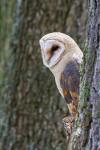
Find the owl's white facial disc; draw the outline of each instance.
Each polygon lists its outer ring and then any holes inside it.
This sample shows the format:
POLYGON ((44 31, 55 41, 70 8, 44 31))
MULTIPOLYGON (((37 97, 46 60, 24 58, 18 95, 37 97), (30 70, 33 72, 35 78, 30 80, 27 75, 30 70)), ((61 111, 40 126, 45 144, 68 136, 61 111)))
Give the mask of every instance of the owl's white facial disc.
POLYGON ((65 48, 64 47, 64 43, 61 42, 57 40, 48 39, 46 40, 40 39, 41 52, 42 54, 43 63, 46 67, 51 68, 52 67, 59 62, 61 58, 63 53, 64 53, 65 48))

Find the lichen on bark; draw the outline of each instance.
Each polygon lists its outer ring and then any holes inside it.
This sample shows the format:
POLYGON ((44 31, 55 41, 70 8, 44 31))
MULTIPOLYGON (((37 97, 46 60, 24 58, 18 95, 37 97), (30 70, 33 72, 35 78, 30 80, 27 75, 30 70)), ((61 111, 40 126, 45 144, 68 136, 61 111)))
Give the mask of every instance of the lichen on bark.
POLYGON ((72 150, 95 150, 99 150, 100 148, 100 129, 99 131, 100 125, 100 108, 99 110, 100 102, 100 58, 100 1, 98 0, 94 1, 93 0, 89 1, 89 8, 88 27, 88 51, 86 59, 85 68, 85 72, 83 77, 81 81, 80 90, 80 100, 79 104, 78 115, 73 128, 73 131, 77 132, 77 131, 80 126, 80 133, 78 137, 77 134, 72 133, 72 137, 71 135, 72 141, 71 146, 72 150))

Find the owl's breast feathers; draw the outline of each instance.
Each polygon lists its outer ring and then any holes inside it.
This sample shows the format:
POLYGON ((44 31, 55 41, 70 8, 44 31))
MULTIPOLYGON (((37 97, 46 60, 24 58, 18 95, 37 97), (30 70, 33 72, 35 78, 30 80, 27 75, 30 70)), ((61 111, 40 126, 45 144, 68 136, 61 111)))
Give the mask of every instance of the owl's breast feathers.
POLYGON ((75 117, 77 113, 77 109, 79 98, 79 89, 80 77, 79 70, 80 64, 78 64, 76 60, 74 61, 72 61, 67 64, 64 70, 61 74, 60 82, 62 90, 63 90, 63 94, 68 106, 70 113, 75 117))

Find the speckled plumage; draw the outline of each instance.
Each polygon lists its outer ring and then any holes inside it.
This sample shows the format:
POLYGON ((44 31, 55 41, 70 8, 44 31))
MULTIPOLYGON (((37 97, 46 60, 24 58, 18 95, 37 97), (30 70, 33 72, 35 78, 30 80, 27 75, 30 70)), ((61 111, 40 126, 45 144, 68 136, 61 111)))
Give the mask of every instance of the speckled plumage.
POLYGON ((74 60, 70 62, 68 63, 70 64, 67 64, 64 70, 61 74, 61 78, 60 81, 61 87, 63 90, 64 99, 65 99, 68 106, 69 110, 71 114, 71 115, 75 117, 77 112, 77 108, 79 99, 79 87, 80 79, 79 68, 79 64, 74 60))

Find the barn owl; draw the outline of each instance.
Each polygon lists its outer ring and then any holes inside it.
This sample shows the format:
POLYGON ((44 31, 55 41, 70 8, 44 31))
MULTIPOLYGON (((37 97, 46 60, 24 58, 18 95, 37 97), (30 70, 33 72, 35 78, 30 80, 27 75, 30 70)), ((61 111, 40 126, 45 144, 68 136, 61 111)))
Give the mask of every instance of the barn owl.
POLYGON ((60 93, 65 100, 68 106, 70 114, 71 114, 72 118, 75 118, 77 113, 77 109, 79 98, 79 90, 80 76, 79 71, 80 65, 82 61, 83 54, 81 50, 74 40, 69 36, 65 34, 58 32, 52 32, 54 33, 50 33, 42 37, 39 42, 40 42, 41 51, 43 63, 46 67, 48 67, 53 74, 54 76, 57 87, 60 93))

